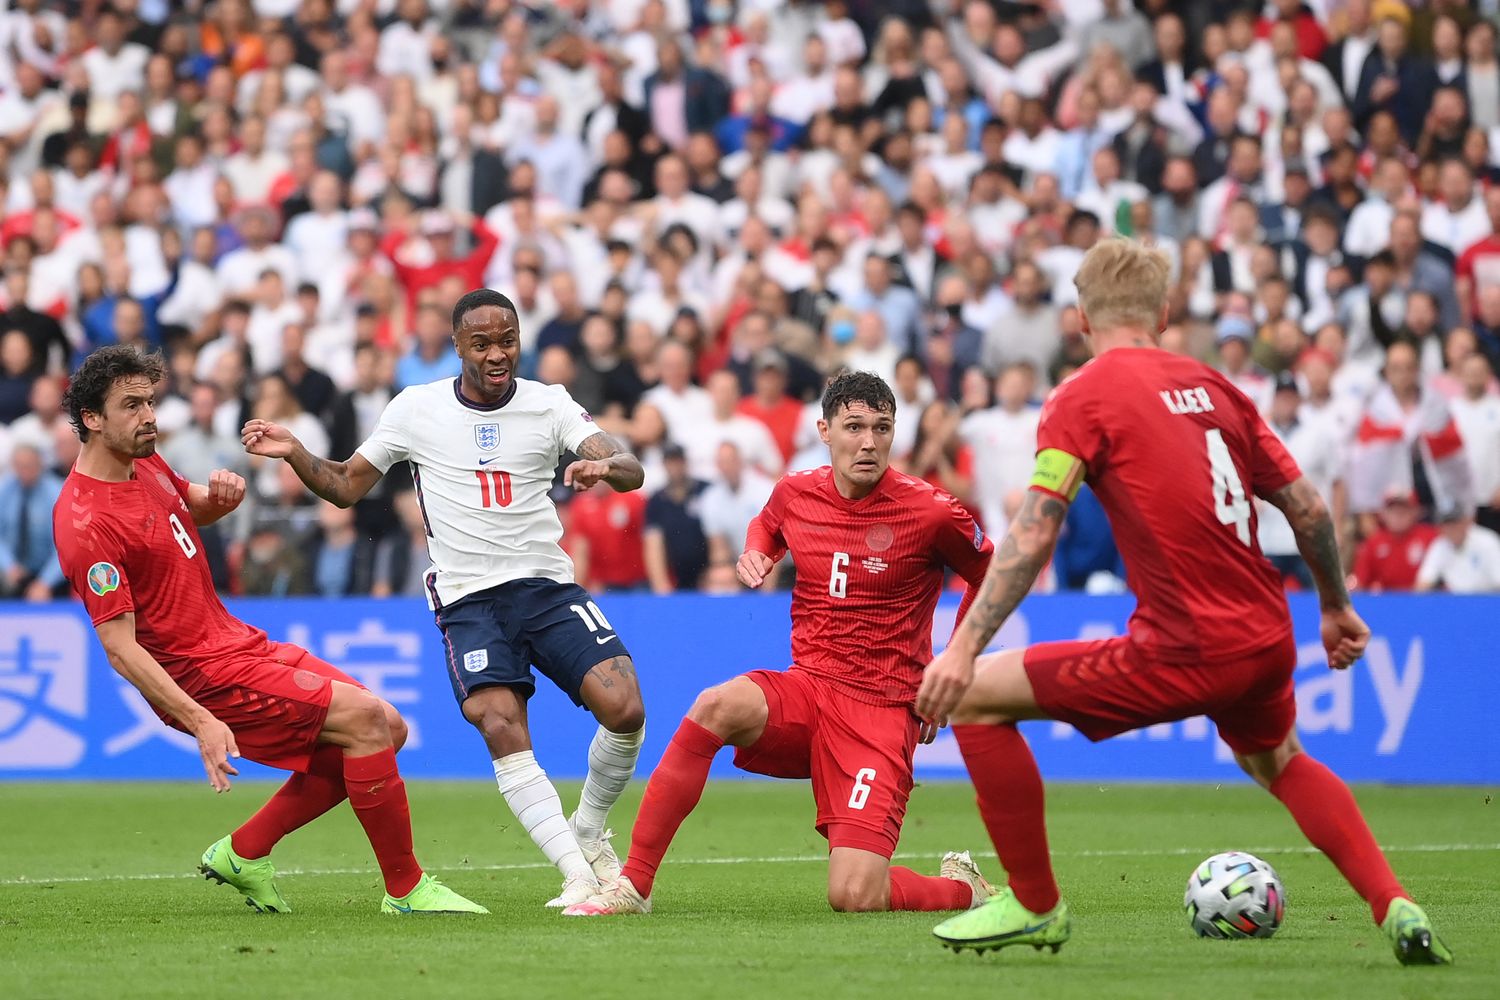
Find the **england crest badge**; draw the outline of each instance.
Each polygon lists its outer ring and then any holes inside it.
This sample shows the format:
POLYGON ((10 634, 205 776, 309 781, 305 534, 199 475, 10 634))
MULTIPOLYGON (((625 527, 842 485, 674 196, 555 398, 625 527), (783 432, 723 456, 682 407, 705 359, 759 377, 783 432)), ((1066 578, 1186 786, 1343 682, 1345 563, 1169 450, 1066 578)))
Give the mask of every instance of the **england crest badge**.
POLYGON ((491 451, 498 447, 500 436, 498 423, 486 423, 475 426, 474 431, 476 444, 481 451, 491 451))

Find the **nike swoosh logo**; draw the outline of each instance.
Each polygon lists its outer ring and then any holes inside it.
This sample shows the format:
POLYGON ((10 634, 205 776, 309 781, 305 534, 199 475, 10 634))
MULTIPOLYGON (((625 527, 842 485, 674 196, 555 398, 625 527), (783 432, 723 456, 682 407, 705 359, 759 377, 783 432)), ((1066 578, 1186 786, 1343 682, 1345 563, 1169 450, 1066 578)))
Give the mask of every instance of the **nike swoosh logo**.
POLYGON ((242 870, 240 866, 236 864, 231 856, 229 859, 229 864, 234 874, 240 874, 242 870))
POLYGON ((613 634, 602 637, 595 638, 596 644, 602 645, 616 638, 617 637, 613 634))
POLYGON ((393 900, 392 899, 391 904, 393 908, 403 913, 412 913, 412 907, 408 905, 404 905, 393 900))
POLYGON ((486 465, 493 461, 497 460, 498 456, 493 456, 486 459, 480 459, 479 462, 480 466, 486 465))

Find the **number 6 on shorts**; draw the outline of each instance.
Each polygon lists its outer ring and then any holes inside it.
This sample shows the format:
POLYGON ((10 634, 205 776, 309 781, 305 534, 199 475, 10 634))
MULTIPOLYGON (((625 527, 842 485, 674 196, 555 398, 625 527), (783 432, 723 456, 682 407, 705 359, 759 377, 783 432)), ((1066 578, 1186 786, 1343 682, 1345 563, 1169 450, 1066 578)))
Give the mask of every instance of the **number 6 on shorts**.
POLYGON ((866 767, 858 770, 856 774, 850 798, 848 803, 848 807, 855 810, 862 810, 865 806, 871 790, 870 785, 866 783, 872 781, 877 777, 875 769, 866 767))

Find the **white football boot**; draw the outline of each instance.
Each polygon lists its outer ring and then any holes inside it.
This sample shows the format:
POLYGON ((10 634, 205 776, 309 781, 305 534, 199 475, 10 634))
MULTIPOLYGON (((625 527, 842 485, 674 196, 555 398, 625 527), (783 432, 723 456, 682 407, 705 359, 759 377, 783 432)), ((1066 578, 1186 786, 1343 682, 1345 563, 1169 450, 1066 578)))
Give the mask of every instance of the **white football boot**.
POLYGON ((973 892, 973 899, 969 909, 979 907, 998 892, 981 874, 968 851, 946 853, 941 860, 939 877, 968 884, 973 892))

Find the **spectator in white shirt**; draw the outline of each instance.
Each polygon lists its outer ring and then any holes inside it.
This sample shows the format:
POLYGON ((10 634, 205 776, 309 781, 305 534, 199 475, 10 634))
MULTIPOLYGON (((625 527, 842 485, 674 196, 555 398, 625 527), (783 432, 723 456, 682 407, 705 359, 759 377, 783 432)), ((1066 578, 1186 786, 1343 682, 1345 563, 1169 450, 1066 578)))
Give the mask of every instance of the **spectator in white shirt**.
POLYGON ((1462 394, 1451 400, 1449 405, 1464 445, 1464 452, 1470 463, 1474 495, 1479 508, 1475 516, 1480 524, 1492 530, 1500 531, 1500 397, 1491 390, 1494 375, 1485 355, 1475 352, 1460 363, 1458 372, 1462 388, 1462 394))
POLYGON ((1482 198, 1476 197, 1473 172, 1467 163, 1455 157, 1443 163, 1440 170, 1438 186, 1439 200, 1429 204, 1422 211, 1420 229, 1423 238, 1447 249, 1456 256, 1492 232, 1492 227, 1482 198))
POLYGON ((751 468, 772 479, 779 478, 783 467, 782 455, 766 425, 760 421, 736 411, 742 395, 738 376, 728 369, 721 369, 708 377, 706 389, 712 402, 712 420, 693 429, 686 439, 677 439, 686 449, 690 472, 696 478, 711 482, 715 478, 720 447, 725 441, 735 446, 741 459, 751 468))
POLYGON ((281 274, 273 268, 268 268, 260 275, 247 329, 247 341, 251 351, 252 367, 257 376, 275 371, 281 367, 285 327, 290 324, 306 322, 301 307, 289 297, 281 274))
POLYGON ((1092 212, 1098 219, 1104 234, 1115 233, 1118 212, 1121 204, 1132 205, 1150 198, 1146 187, 1134 182, 1122 180, 1119 157, 1113 147, 1105 146, 1094 153, 1092 160, 1092 176, 1074 202, 1076 208, 1092 212))
POLYGON ((1050 126, 1044 107, 1038 99, 1027 99, 1022 102, 1018 125, 1005 140, 1002 149, 1006 163, 1022 167, 1030 176, 1055 171, 1062 134, 1050 126))
POLYGON ((175 146, 175 168, 162 184, 171 205, 173 214, 179 225, 188 228, 213 225, 217 220, 218 211, 214 196, 214 186, 219 174, 218 168, 205 158, 203 142, 198 135, 189 133, 179 137, 175 146))
POLYGON ((536 167, 537 194, 553 198, 568 210, 576 210, 581 206, 582 192, 592 170, 584 144, 574 134, 558 131, 559 105, 553 97, 545 96, 536 101, 534 107, 534 128, 531 134, 517 142, 507 153, 507 161, 511 166, 527 160, 536 167))
POLYGON ((330 131, 343 134, 354 150, 365 142, 378 143, 384 135, 386 122, 384 109, 380 101, 368 87, 351 82, 349 72, 347 55, 343 50, 335 49, 324 56, 321 64, 324 89, 323 99, 330 131))
POLYGON ((290 161, 284 153, 266 148, 266 122, 257 116, 246 117, 239 127, 241 150, 228 158, 223 167, 223 173, 231 182, 238 202, 242 204, 260 204, 268 201, 272 185, 290 168, 290 161))
POLYGON ((96 99, 113 100, 126 90, 137 91, 144 86, 146 65, 151 53, 145 46, 127 41, 124 23, 118 12, 106 5, 95 20, 94 35, 97 44, 82 55, 81 62, 88 78, 90 94, 96 99))
POLYGON ((1356 206, 1350 216, 1344 233, 1343 248, 1347 253, 1368 259, 1389 245, 1391 224, 1394 218, 1397 205, 1410 188, 1407 167, 1397 157, 1387 157, 1379 162, 1375 169, 1368 196, 1356 206))
POLYGON ((281 275, 284 287, 294 287, 297 281, 297 264, 292 252, 284 245, 271 242, 275 228, 275 217, 269 209, 264 207, 253 207, 243 211, 236 227, 245 244, 221 258, 216 268, 216 274, 224 294, 230 297, 247 297, 256 287, 265 270, 274 269, 281 275))
POLYGON ((643 395, 636 417, 638 439, 653 443, 664 437, 685 445, 695 427, 704 426, 712 420, 713 408, 712 400, 704 389, 692 383, 692 353, 688 347, 677 341, 668 339, 658 345, 656 359, 660 382, 643 395))
POLYGON ((437 21, 429 20, 426 0, 399 0, 397 7, 397 20, 387 26, 381 34, 376 62, 376 70, 384 77, 409 76, 417 84, 425 81, 433 75, 431 52, 433 40, 440 34, 437 21))
POLYGON ((1430 591, 1440 587, 1454 594, 1500 593, 1500 534, 1476 524, 1466 510, 1444 517, 1439 536, 1429 548, 1418 571, 1416 587, 1417 591, 1430 591))
POLYGON ((283 242, 293 253, 303 280, 318 281, 332 262, 338 261, 345 253, 349 235, 348 214, 341 209, 342 184, 337 175, 324 169, 315 174, 309 184, 307 193, 311 210, 295 216, 286 228, 283 242))
POLYGON ((758 515, 770 497, 775 485, 774 481, 746 465, 735 444, 726 440, 719 446, 716 458, 718 476, 702 494, 700 504, 703 529, 708 540, 710 565, 732 563, 743 550, 749 523, 758 515))
POLYGON ((1027 401, 1034 378, 1028 366, 1017 364, 1006 368, 996 380, 997 405, 971 413, 960 424, 959 435, 974 455, 974 495, 986 532, 997 537, 1003 536, 1008 524, 1004 512, 1008 496, 1026 489, 1034 464, 1040 410, 1027 401))

